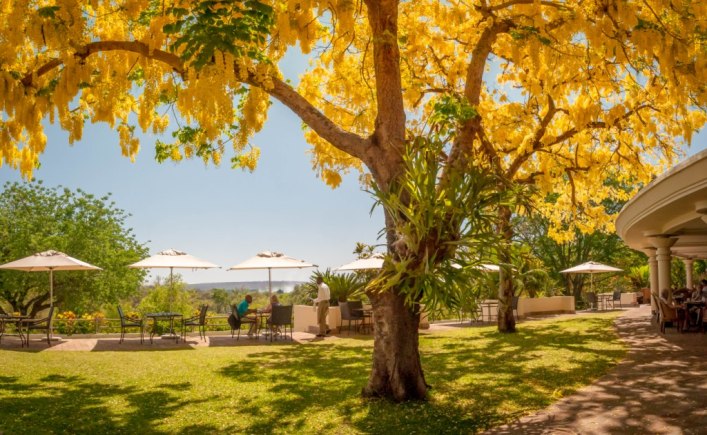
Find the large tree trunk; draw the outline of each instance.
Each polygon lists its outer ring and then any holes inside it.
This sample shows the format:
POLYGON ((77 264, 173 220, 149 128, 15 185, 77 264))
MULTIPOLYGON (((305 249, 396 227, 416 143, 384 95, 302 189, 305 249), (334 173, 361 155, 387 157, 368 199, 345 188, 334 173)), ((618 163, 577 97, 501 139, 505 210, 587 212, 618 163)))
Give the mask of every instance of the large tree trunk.
POLYGON ((502 265, 500 270, 498 296, 499 300, 498 317, 498 332, 516 332, 516 322, 513 313, 512 303, 514 295, 514 289, 512 277, 512 268, 504 266, 511 263, 511 247, 513 232, 510 221, 512 213, 509 207, 502 206, 499 210, 499 231, 502 236, 503 240, 499 249, 499 259, 502 265))
POLYGON ((420 317, 419 310, 406 306, 404 297, 389 291, 375 295, 371 295, 374 313, 374 341, 373 364, 372 369, 367 386, 363 390, 363 396, 368 397, 384 397, 397 401, 425 399, 427 387, 422 369, 418 347, 418 329, 420 317))

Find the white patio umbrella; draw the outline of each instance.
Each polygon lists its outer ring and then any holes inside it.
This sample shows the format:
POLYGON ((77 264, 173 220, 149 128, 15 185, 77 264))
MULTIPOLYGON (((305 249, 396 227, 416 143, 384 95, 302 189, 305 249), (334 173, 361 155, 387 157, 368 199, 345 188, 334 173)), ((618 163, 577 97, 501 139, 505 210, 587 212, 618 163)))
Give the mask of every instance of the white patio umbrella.
POLYGON ((53 250, 43 251, 27 257, 4 264, 0 265, 0 269, 18 270, 31 272, 44 271, 49 271, 50 308, 53 307, 53 272, 56 270, 68 271, 79 270, 101 270, 101 268, 71 257, 61 252, 53 250))
POLYGON ((379 253, 375 253, 370 256, 371 257, 358 259, 354 261, 341 266, 335 270, 340 271, 349 271, 366 270, 381 269, 383 265, 384 259, 384 254, 379 253))
POLYGON ((171 293, 173 290, 173 268, 184 269, 205 269, 216 268, 220 266, 198 258, 181 251, 173 249, 167 249, 147 258, 132 264, 127 267, 132 268, 169 268, 170 272, 170 291, 169 310, 171 311, 171 306, 172 302, 171 293))
POLYGON ((585 273, 590 274, 590 291, 593 292, 593 275, 597 273, 622 272, 622 269, 610 266, 597 262, 589 261, 573 267, 560 271, 560 273, 585 273))
MULTIPOLYGON (((500 270, 500 266, 492 264, 480 264, 480 265, 475 267, 475 268, 483 271, 492 272, 499 272, 500 270)), ((461 269, 463 267, 457 263, 453 263, 452 266, 453 267, 457 269, 461 269)))
POLYGON ((282 253, 271 251, 264 251, 251 258, 229 268, 226 270, 243 270, 268 269, 269 293, 270 297, 272 294, 272 287, 271 270, 273 269, 300 268, 318 267, 317 265, 300 260, 287 256, 282 253))

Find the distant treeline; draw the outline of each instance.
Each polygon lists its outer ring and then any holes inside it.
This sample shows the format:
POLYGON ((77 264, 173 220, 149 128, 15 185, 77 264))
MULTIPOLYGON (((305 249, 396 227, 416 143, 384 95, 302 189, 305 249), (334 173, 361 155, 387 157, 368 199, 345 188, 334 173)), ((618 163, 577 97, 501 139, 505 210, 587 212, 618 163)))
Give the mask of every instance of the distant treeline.
MULTIPOLYGON (((224 282, 204 283, 186 284, 187 288, 200 291, 208 291, 214 289, 238 290, 245 289, 252 291, 268 291, 268 281, 246 281, 244 282, 224 282)), ((300 281, 272 281, 272 288, 273 292, 277 292, 279 289, 286 293, 291 292, 296 285, 304 283, 300 281)))

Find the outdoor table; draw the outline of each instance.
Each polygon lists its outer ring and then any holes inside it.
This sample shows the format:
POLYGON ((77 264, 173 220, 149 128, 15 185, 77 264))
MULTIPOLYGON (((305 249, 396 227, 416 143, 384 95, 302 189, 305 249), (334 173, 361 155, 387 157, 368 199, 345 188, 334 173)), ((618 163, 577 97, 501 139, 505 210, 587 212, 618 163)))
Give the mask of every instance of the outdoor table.
POLYGON ((255 312, 256 325, 256 329, 255 333, 257 337, 264 328, 266 331, 269 329, 267 321, 271 316, 271 312, 262 312, 259 310, 255 312))
POLYGON ((25 341, 25 337, 22 331, 21 323, 31 317, 27 315, 0 315, 0 342, 4 335, 16 335, 20 338, 21 342, 21 346, 24 346, 25 341), (5 331, 5 326, 8 324, 13 324, 13 322, 15 326, 16 334, 7 334, 5 331))
POLYGON ((150 313, 146 314, 146 318, 151 318, 153 321, 153 326, 150 332, 150 342, 153 343, 153 337, 156 333, 157 329, 157 324, 158 320, 168 320, 170 325, 169 329, 169 333, 162 336, 164 338, 172 338, 176 339, 176 342, 179 342, 179 335, 174 333, 174 320, 179 317, 183 317, 182 313, 168 312, 161 312, 157 313, 150 313))

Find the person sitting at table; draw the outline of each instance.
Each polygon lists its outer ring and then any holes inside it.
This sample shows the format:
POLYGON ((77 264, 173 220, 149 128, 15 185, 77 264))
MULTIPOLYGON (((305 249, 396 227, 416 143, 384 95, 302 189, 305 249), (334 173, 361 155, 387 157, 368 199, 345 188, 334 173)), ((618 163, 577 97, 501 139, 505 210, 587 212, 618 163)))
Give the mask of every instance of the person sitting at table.
POLYGON ((248 337, 252 337, 256 331, 257 325, 255 316, 250 316, 248 315, 257 312, 249 307, 252 302, 252 295, 245 295, 244 299, 238 304, 236 308, 241 319, 241 323, 250 323, 250 325, 248 333, 248 337))
MULTIPOLYGON (((270 301, 269 305, 265 308, 261 310, 261 313, 272 313, 272 310, 274 306, 279 306, 280 304, 277 295, 273 294, 270 299, 270 301)), ((275 330, 275 334, 280 334, 280 330, 279 325, 275 330)), ((270 321, 269 317, 266 322, 269 326, 270 321)))
POLYGON ((265 308, 260 311, 263 313, 271 313, 272 311, 272 307, 275 306, 279 306, 280 304, 277 295, 273 294, 270 299, 270 301, 269 305, 265 308))

